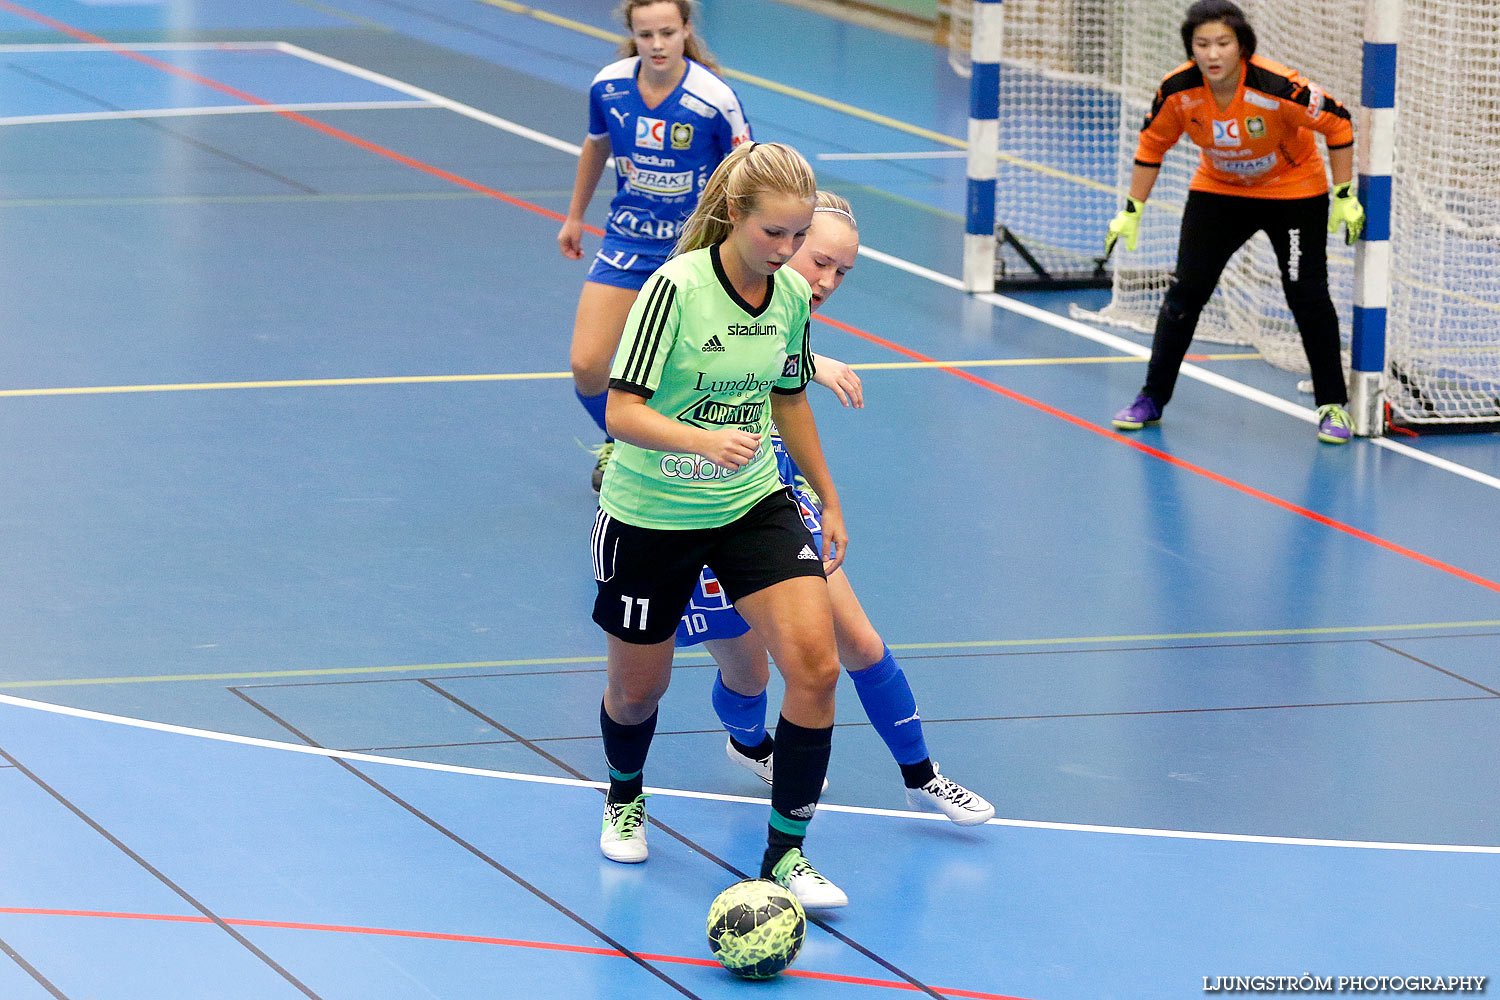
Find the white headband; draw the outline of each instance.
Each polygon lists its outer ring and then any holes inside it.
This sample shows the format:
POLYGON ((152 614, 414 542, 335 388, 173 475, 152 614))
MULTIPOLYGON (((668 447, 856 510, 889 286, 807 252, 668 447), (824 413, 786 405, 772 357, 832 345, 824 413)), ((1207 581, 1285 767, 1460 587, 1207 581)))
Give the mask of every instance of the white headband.
POLYGON ((821 206, 814 209, 815 214, 819 212, 827 212, 839 214, 847 219, 852 226, 856 223, 851 213, 839 208, 828 206, 821 206))

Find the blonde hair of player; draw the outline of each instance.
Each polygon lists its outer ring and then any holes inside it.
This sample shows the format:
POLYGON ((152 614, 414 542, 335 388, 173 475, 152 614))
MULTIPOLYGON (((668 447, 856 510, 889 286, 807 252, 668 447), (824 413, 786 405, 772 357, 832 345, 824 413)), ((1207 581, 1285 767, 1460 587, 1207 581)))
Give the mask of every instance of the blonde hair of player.
POLYGON ((813 204, 818 192, 812 169, 800 153, 785 144, 746 142, 735 149, 718 166, 703 189, 698 205, 683 227, 674 253, 680 254, 723 242, 733 229, 730 213, 731 205, 740 219, 756 211, 758 197, 765 194, 785 194, 813 204))
POLYGON ((849 202, 838 194, 824 190, 818 190, 815 195, 814 214, 826 213, 842 220, 857 233, 858 225, 849 202))
POLYGON ((636 9, 660 3, 670 3, 677 8, 687 33, 684 49, 684 56, 702 65, 719 75, 721 71, 716 58, 692 28, 694 11, 698 6, 697 0, 625 0, 617 9, 616 16, 620 18, 630 33, 620 47, 619 54, 624 57, 633 57, 639 55, 633 32, 632 16, 636 9))

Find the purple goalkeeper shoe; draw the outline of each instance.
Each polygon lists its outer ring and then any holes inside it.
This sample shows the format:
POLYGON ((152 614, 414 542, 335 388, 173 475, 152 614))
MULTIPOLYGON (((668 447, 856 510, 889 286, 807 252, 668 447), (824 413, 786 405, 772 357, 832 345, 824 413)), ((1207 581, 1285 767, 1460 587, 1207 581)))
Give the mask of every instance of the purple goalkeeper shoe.
POLYGON ((1352 419, 1345 409, 1337 404, 1326 404, 1318 408, 1319 423, 1318 436, 1320 441, 1332 444, 1343 444, 1348 442, 1353 434, 1352 419))
POLYGON ((1147 425, 1159 422, 1161 415, 1161 408, 1147 395, 1143 393, 1137 396, 1132 404, 1116 413, 1111 421, 1116 429, 1127 431, 1137 431, 1147 425))

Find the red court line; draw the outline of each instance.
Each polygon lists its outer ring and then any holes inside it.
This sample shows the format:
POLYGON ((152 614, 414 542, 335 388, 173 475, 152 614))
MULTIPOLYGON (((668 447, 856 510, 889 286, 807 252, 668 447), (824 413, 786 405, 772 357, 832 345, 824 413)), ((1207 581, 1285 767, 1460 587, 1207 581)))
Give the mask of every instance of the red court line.
MULTIPOLYGON (((222 919, 223 923, 233 926, 354 934, 489 945, 608 957, 625 957, 624 953, 615 949, 485 936, 397 929, 248 919, 222 919)), ((19 907, 0 907, 0 914, 32 916, 57 916, 172 923, 213 924, 213 920, 205 916, 19 907)), ((920 992, 920 987, 904 982, 791 969, 784 972, 785 976, 914 992, 920 992)), ((712 968, 719 964, 714 960, 636 952, 637 957, 650 961, 712 968)), ((1015 996, 967 990, 936 988, 939 994, 971 1000, 1026 1000, 1015 996)))
MULTIPOLYGON (((1256 499, 1298 515, 1474 585, 1500 593, 1500 584, 1219 474, 957 368, 938 366, 941 370, 1001 396, 1127 446, 1179 468, 1256 499)), ((565 217, 548 209, 514 197, 294 112, 281 110, 277 114, 394 161, 506 203, 563 222, 565 217)), ((0 8, 165 72, 196 82, 247 102, 267 106, 272 103, 232 87, 115 44, 103 38, 6 0, 0 0, 0 8)), ((933 363, 935 359, 831 318, 815 313, 814 319, 918 361, 933 363)), ((604 235, 596 227, 585 226, 594 235, 604 235)))
MULTIPOLYGON (((1016 402, 1098 435, 1127 446, 1159 460, 1271 505, 1299 515, 1322 525, 1478 586, 1500 593, 1500 584, 1258 489, 1142 443, 1138 440, 1098 425, 958 368, 936 365, 938 369, 1016 402)), ((818 314, 816 318, 840 330, 898 352, 913 359, 936 364, 934 359, 849 325, 818 314)))

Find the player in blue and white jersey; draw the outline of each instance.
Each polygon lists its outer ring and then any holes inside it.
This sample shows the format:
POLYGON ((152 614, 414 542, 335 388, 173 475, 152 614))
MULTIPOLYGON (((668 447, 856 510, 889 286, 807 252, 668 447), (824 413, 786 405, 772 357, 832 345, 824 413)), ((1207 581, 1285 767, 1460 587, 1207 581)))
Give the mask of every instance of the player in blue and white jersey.
POLYGON ((568 216, 557 237, 563 256, 582 260, 583 218, 612 152, 617 182, 601 249, 595 255, 579 298, 570 354, 576 396, 607 437, 597 454, 592 486, 597 493, 614 447, 604 422, 610 367, 631 307, 646 278, 667 260, 710 175, 734 147, 750 138, 750 131, 735 91, 717 75, 718 66, 695 32, 691 18, 694 0, 626 0, 619 11, 631 35, 620 49, 624 57, 601 70, 591 83, 589 105, 589 132, 581 154, 568 216))
MULTIPOLYGON (((911 806, 942 813, 960 826, 982 823, 995 815, 991 803, 936 770, 928 752, 914 695, 903 670, 865 614, 842 567, 827 575, 840 663, 849 674, 866 713, 900 768, 911 806)), ((727 755, 768 782, 772 781, 774 741, 765 726, 769 665, 765 644, 736 611, 711 570, 705 567, 677 630, 676 645, 680 648, 702 643, 720 667, 712 692, 713 706, 728 734, 727 755)), ((820 190, 808 238, 787 264, 810 282, 814 311, 826 301, 854 264, 859 244, 857 226, 845 199, 820 190)), ((774 432, 772 438, 780 480, 791 489, 804 522, 814 536, 816 547, 821 547, 821 504, 774 432)), ((862 389, 857 375, 841 362, 815 354, 814 380, 834 391, 844 405, 862 406, 862 389)))

